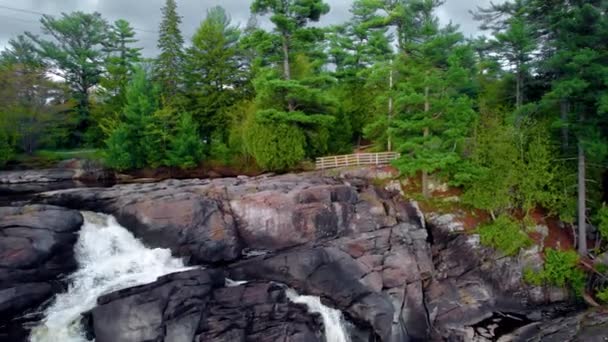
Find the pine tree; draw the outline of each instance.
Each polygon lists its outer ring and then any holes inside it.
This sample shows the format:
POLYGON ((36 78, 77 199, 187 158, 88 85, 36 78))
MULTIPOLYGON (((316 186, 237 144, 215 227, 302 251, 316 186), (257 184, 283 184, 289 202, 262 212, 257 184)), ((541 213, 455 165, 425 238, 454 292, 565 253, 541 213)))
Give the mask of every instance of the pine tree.
POLYGON ((198 127, 190 114, 184 112, 181 116, 174 135, 171 141, 168 153, 169 165, 179 167, 184 169, 188 168, 192 168, 198 165, 203 158, 204 146, 202 141, 198 133, 198 127))
POLYGON ((107 93, 105 94, 110 98, 107 100, 113 104, 111 106, 120 108, 124 105, 125 97, 125 92, 129 81, 133 74, 137 64, 141 59, 141 52, 142 48, 135 48, 130 46, 138 41, 135 37, 135 33, 133 29, 127 21, 121 19, 116 21, 109 31, 109 44, 106 48, 107 55, 105 63, 106 75, 101 81, 101 85, 107 93))
POLYGON ((271 0, 255 0, 251 8, 253 13, 260 14, 271 13, 271 20, 274 24, 276 36, 280 42, 282 72, 278 73, 274 69, 268 68, 260 72, 254 81, 254 87, 256 91, 256 105, 259 110, 256 114, 256 123, 246 135, 252 154, 260 164, 273 168, 285 169, 285 165, 293 166, 296 157, 311 157, 324 153, 328 147, 329 130, 334 118, 328 114, 335 108, 335 101, 329 98, 325 90, 329 88, 330 79, 320 71, 323 63, 317 63, 318 51, 313 48, 315 42, 322 38, 322 32, 317 29, 305 28, 307 23, 319 20, 321 16, 329 11, 329 6, 321 0, 291 0, 287 1, 271 0), (266 146, 256 143, 267 138, 254 136, 269 131, 277 132, 266 146), (278 140, 287 138, 286 132, 295 135, 293 141, 278 140), (274 158, 283 159, 277 162, 265 162, 274 158), (268 129, 252 129, 264 125, 268 129), (285 151, 282 146, 290 146, 285 151), (277 155, 270 159, 271 154, 277 155))
POLYGON ((524 102, 525 96, 525 81, 533 59, 533 53, 537 46, 537 33, 533 30, 533 26, 527 18, 528 6, 527 2, 523 0, 517 0, 514 2, 508 2, 501 4, 493 4, 488 8, 479 8, 474 14, 474 18, 482 22, 481 29, 492 29, 495 37, 490 43, 490 48, 500 57, 499 59, 503 64, 513 68, 515 76, 515 107, 520 109, 524 102))
MULTIPOLYGON (((409 44, 408 49, 413 55, 402 55, 398 63, 398 79, 395 102, 396 114, 390 131, 402 156, 395 164, 404 173, 412 175, 418 172, 422 172, 422 192, 425 197, 430 196, 428 175, 439 170, 450 174, 462 160, 459 150, 464 140, 468 136, 470 128, 476 117, 471 100, 463 91, 471 76, 465 67, 472 52, 467 46, 459 45, 462 38, 451 26, 439 31, 437 17, 428 16, 428 21, 420 24, 421 32, 415 34, 421 38, 416 45, 409 44)), ((429 10, 424 6, 423 11, 429 10)))
POLYGON ((181 73, 184 59, 183 52, 184 39, 180 30, 181 18, 177 13, 177 5, 175 0, 166 0, 165 5, 161 10, 162 14, 162 19, 159 30, 159 40, 157 45, 161 53, 156 60, 155 71, 156 80, 161 86, 164 101, 169 102, 173 101, 181 86, 181 73))
POLYGON ((84 135, 91 125, 89 93, 91 89, 99 84, 103 73, 104 58, 103 47, 107 45, 108 39, 108 24, 99 13, 88 14, 81 12, 74 12, 69 14, 62 14, 61 18, 44 15, 41 20, 43 33, 53 38, 48 41, 30 33, 26 33, 36 44, 37 52, 43 57, 48 69, 65 79, 70 88, 77 103, 78 118, 72 139, 75 144, 83 143, 84 135))
POLYGON ((572 1, 552 10, 559 11, 559 15, 547 15, 551 21, 544 23, 550 25, 554 35, 549 44, 554 52, 547 61, 547 67, 555 71, 558 77, 552 84, 552 90, 545 95, 544 101, 555 106, 567 103, 566 110, 559 118, 560 123, 568 126, 569 130, 573 132, 577 141, 578 205, 579 253, 585 256, 587 252, 587 225, 588 209, 587 205, 588 193, 586 184, 588 176, 587 165, 590 158, 595 164, 602 164, 608 154, 608 146, 606 134, 600 130, 607 124, 608 103, 607 86, 604 76, 608 62, 608 44, 605 38, 608 33, 608 20, 605 15, 608 8, 605 1, 572 1))
POLYGON ((126 102, 118 123, 106 140, 106 162, 109 166, 120 170, 136 168, 142 168, 150 164, 149 160, 162 160, 166 151, 158 144, 158 140, 154 138, 155 132, 154 119, 153 115, 159 109, 158 92, 143 70, 138 69, 126 91, 126 102))
POLYGON ((241 58, 238 44, 240 36, 240 32, 238 28, 230 24, 230 19, 223 8, 218 6, 209 10, 206 17, 192 38, 192 47, 187 50, 185 70, 186 95, 190 104, 188 108, 193 113, 196 121, 205 123, 202 134, 205 139, 211 140, 212 136, 218 137, 221 143, 227 139, 228 133, 228 119, 226 115, 227 109, 238 101, 243 96, 242 91, 244 76, 240 66, 241 58))

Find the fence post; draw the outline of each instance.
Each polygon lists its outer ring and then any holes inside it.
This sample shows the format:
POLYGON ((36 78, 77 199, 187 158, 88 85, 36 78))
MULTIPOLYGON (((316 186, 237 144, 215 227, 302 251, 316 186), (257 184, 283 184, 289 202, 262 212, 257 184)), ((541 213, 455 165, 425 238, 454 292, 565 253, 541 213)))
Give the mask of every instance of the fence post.
POLYGON ((378 153, 376 153, 375 158, 375 164, 378 165, 378 153))

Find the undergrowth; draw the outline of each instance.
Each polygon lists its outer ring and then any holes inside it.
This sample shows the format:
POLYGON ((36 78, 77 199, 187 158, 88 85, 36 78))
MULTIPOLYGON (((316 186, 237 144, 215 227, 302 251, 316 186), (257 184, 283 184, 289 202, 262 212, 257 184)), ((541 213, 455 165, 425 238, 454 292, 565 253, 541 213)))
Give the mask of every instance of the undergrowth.
MULTIPOLYGON (((529 283, 540 286, 545 284, 562 287, 568 287, 574 291, 577 295, 582 296, 586 282, 586 277, 584 271, 578 267, 579 257, 577 253, 573 250, 565 251, 561 251, 547 248, 545 262, 543 268, 539 271, 528 269, 524 271, 524 279, 529 283)), ((608 290, 606 294, 608 300, 608 290)))
POLYGON ((478 230, 481 242, 483 245, 491 247, 501 251, 507 255, 514 255, 518 253, 520 249, 530 246, 532 244, 532 240, 528 237, 526 233, 522 231, 519 224, 507 216, 500 216, 494 221, 481 226, 478 230))

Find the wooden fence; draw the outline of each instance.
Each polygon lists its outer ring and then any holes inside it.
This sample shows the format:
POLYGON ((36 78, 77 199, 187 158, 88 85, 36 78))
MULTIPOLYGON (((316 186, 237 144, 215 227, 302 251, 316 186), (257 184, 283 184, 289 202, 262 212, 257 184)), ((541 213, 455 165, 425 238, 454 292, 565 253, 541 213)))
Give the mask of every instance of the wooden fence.
POLYGON ((321 157, 316 159, 316 169, 319 170, 334 168, 369 165, 385 165, 400 157, 400 154, 396 152, 383 152, 381 153, 360 153, 356 154, 321 157))

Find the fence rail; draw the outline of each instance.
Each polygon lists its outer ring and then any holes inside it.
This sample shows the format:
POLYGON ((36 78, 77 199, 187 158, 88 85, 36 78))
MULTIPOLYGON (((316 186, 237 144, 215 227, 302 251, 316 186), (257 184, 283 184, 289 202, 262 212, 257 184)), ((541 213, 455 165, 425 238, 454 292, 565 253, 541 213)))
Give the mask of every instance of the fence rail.
POLYGON ((316 159, 316 169, 319 170, 354 166, 371 165, 384 165, 388 164, 393 160, 399 158, 400 154, 396 152, 383 152, 381 153, 360 153, 356 154, 321 157, 316 159))

